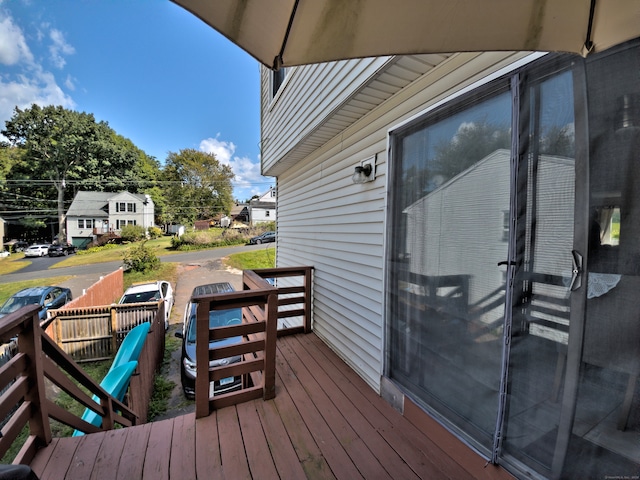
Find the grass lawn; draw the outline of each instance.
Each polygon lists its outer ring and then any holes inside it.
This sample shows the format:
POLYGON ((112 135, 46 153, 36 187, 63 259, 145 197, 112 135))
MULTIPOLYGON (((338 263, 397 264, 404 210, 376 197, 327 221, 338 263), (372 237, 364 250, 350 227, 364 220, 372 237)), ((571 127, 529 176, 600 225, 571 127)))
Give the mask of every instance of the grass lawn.
POLYGON ((160 264, 159 268, 146 272, 125 272, 123 280, 125 290, 134 283, 158 280, 165 280, 170 282, 175 287, 177 280, 177 263, 169 262, 164 262, 160 264))
POLYGON ((229 255, 225 261, 225 264, 230 267, 242 270, 248 269, 275 268, 275 249, 272 247, 265 247, 267 248, 229 255))
POLYGON ((29 265, 31 265, 31 261, 21 261, 24 257, 24 253, 16 253, 18 254, 13 254, 9 257, 0 258, 0 275, 10 274, 19 270, 29 265))

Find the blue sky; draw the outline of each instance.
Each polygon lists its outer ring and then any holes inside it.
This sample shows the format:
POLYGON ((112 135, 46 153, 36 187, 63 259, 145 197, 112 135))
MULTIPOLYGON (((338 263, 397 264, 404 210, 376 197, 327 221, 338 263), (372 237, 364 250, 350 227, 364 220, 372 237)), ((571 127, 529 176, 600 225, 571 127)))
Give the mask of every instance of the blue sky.
POLYGON ((0 0, 0 128, 11 117, 15 107, 27 108, 34 103, 41 105, 61 105, 66 108, 94 114, 97 121, 105 121, 119 134, 129 139, 138 147, 163 163, 168 153, 190 148, 213 152, 221 162, 230 165, 236 175, 234 194, 240 201, 265 192, 276 179, 260 176, 259 75, 259 63, 191 14, 167 0, 0 0))

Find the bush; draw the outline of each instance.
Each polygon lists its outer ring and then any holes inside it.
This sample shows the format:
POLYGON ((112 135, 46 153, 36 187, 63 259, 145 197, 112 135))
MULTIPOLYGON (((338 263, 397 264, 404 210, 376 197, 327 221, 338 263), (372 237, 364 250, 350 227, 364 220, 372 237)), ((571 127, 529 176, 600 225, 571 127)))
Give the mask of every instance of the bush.
POLYGON ((131 242, 138 241, 142 240, 146 238, 146 233, 144 227, 137 225, 126 225, 122 227, 120 236, 122 240, 131 242))
POLYGON ((123 256, 123 263, 126 270, 130 270, 136 272, 146 272, 158 268, 160 264, 160 260, 149 247, 145 246, 145 241, 130 248, 123 256))
POLYGON ((150 239, 154 239, 159 238, 163 236, 163 234, 162 230, 158 227, 153 226, 155 227, 149 227, 148 230, 148 235, 150 239))
POLYGON ((172 248, 182 251, 194 250, 217 247, 235 245, 241 245, 247 242, 248 238, 246 234, 234 229, 212 229, 205 231, 196 231, 188 232, 180 237, 172 237, 171 242, 172 248))

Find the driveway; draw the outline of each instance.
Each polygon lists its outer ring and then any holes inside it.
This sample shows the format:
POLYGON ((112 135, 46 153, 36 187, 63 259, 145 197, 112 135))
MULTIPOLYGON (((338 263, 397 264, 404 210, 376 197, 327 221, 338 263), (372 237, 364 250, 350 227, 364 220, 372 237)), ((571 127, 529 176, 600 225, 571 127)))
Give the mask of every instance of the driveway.
POLYGON ((190 413, 195 411, 195 403, 184 396, 180 382, 181 340, 175 338, 175 332, 182 328, 183 317, 185 309, 194 288, 199 285, 211 283, 228 282, 237 290, 242 290, 242 274, 241 270, 227 269, 223 266, 221 258, 200 262, 190 262, 182 263, 178 268, 178 277, 175 290, 175 302, 172 310, 167 340, 169 345, 174 342, 178 346, 172 353, 168 371, 164 373, 166 378, 174 382, 175 386, 168 401, 168 408, 166 413, 155 420, 160 420, 190 413))

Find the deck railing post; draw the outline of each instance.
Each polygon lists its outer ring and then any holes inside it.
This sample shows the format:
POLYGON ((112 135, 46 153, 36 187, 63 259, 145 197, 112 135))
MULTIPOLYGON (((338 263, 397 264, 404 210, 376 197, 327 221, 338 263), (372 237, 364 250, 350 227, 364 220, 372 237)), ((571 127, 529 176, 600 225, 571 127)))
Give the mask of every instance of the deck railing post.
POLYGON ((312 331, 311 319, 312 285, 312 269, 307 266, 304 270, 304 333, 311 333, 312 331))
POLYGON ((196 317, 196 365, 199 365, 196 372, 195 388, 196 418, 200 418, 208 416, 210 412, 209 397, 209 376, 208 372, 209 358, 209 305, 201 302, 198 306, 196 317))
POLYGON ((42 349, 42 344, 40 322, 38 312, 36 309, 30 319, 24 323, 25 329, 18 335, 18 342, 19 350, 29 357, 29 363, 26 370, 26 375, 30 380, 31 386, 25 396, 25 400, 33 405, 32 413, 29 422, 30 434, 35 436, 45 445, 50 444, 52 437, 46 406, 46 393, 44 381, 44 367, 42 349))
POLYGON ((275 378, 276 374, 275 367, 276 345, 278 316, 278 295, 276 290, 274 293, 268 295, 265 307, 266 313, 266 331, 264 372, 263 373, 263 397, 265 401, 275 397, 275 378))

